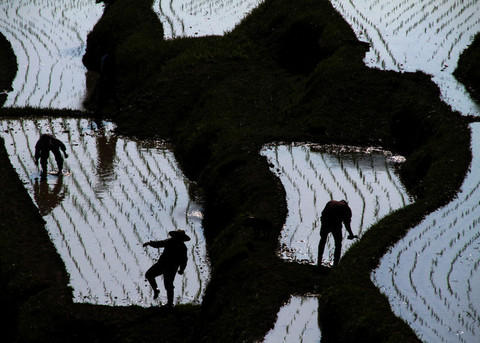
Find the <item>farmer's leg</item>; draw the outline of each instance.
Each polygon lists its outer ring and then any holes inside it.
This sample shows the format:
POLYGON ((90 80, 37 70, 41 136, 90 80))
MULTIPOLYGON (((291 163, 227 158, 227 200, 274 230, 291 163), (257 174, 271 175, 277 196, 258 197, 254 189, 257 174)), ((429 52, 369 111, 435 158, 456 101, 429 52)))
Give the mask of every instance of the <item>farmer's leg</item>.
POLYGON ((320 235, 320 241, 318 247, 318 258, 317 265, 320 266, 321 266, 322 259, 326 242, 327 240, 328 234, 329 232, 322 226, 321 232, 320 235))
POLYGON ((155 278, 163 273, 162 268, 158 263, 154 265, 150 268, 149 268, 145 274, 145 276, 147 280, 150 284, 154 292, 154 299, 158 298, 159 290, 155 278))
POLYGON ((63 169, 63 159, 62 157, 59 149, 55 149, 57 150, 53 150, 53 155, 54 153, 55 158, 58 168, 58 174, 61 174, 63 169))
POLYGON ((174 280, 176 273, 176 269, 172 271, 166 272, 164 275, 164 284, 167 294, 167 306, 171 306, 173 305, 174 285, 174 280))
POLYGON ((335 244, 334 257, 334 266, 335 266, 339 263, 341 254, 342 240, 342 230, 340 226, 339 228, 335 228, 332 232, 334 239, 335 244))
POLYGON ((48 153, 46 154, 42 153, 40 160, 41 169, 42 169, 41 175, 42 177, 46 177, 48 169, 47 170, 48 164, 48 153))

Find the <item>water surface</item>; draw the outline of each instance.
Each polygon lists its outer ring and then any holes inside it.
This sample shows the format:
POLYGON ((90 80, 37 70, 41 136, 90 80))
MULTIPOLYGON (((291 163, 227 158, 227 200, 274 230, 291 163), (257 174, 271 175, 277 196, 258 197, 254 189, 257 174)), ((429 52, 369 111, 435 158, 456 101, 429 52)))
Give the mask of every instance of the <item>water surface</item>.
MULTIPOLYGON (((153 301, 150 287, 144 277, 146 270, 157 260, 162 249, 143 248, 142 244, 147 241, 168 238, 168 232, 177 229, 184 229, 191 238, 187 244, 189 260, 184 275, 177 275, 175 282, 175 303, 200 303, 210 274, 202 226, 202 205, 188 194, 190 183, 183 175, 176 162, 170 147, 162 142, 127 139, 113 134, 113 125, 107 122, 100 130, 87 119, 67 119, 38 118, 34 119, 4 119, 0 121, 0 134, 4 139, 11 162, 46 222, 46 228, 53 243, 64 262, 70 278, 74 301, 105 305, 128 305, 151 306, 167 300, 161 276, 157 278, 161 291, 159 301, 153 301), (48 175, 47 181, 40 181, 38 169, 34 161, 34 146, 41 133, 52 133, 66 145, 69 156, 65 161, 63 176, 48 175)), ((57 167, 52 155, 48 170, 55 172, 57 167)))
MULTIPOLYGON (((287 260, 317 264, 318 245, 320 237, 320 224, 321 212, 328 201, 346 199, 353 214, 351 225, 353 233, 360 236, 371 226, 380 219, 395 210, 405 206, 412 202, 396 173, 396 167, 404 159, 400 156, 394 156, 390 152, 372 148, 363 150, 355 147, 339 146, 319 146, 303 144, 304 145, 269 145, 263 148, 261 152, 272 164, 271 170, 280 178, 286 191, 288 211, 286 222, 282 230, 280 242, 281 246, 280 255, 287 260)), ((333 264, 333 237, 329 235, 322 262, 329 265, 333 264)), ((343 230, 342 254, 355 242, 346 238, 347 232, 343 230)))
POLYGON ((212 35, 222 35, 227 32, 232 30, 249 12, 260 4, 263 0, 219 0, 215 1, 205 0, 180 0, 176 1, 166 0, 154 0, 153 9, 158 16, 164 28, 164 34, 165 38, 190 37, 196 37, 212 35))
POLYGON ((82 101, 85 95, 86 85, 86 70, 81 61, 85 51, 87 35, 101 16, 104 8, 92 0, 64 0, 60 1, 42 0, 0 0, 0 31, 11 44, 17 60, 18 66, 17 74, 13 82, 13 91, 9 92, 4 107, 28 107, 82 109, 82 101))

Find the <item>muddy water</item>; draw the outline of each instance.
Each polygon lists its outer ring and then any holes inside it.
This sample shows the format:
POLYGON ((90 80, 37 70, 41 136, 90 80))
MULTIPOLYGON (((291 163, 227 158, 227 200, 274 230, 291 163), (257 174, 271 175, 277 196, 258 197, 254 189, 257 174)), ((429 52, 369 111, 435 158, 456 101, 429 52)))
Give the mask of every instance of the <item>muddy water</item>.
POLYGON ((82 100, 85 94, 86 70, 81 61, 85 48, 87 34, 93 27, 100 17, 103 11, 102 6, 91 0, 64 0, 60 1, 40 0, 0 0, 0 32, 5 35, 11 44, 17 59, 18 71, 13 84, 13 91, 9 93, 5 107, 24 107, 59 108, 82 109, 82 100))
MULTIPOLYGON (((113 125, 106 122, 100 130, 87 119, 42 119, 4 120, 0 121, 0 133, 3 138, 12 163, 32 198, 37 205, 46 222, 46 228, 69 273, 75 302, 125 306, 129 305, 150 306, 166 301, 162 278, 158 278, 161 291, 159 301, 153 301, 150 287, 144 279, 144 273, 157 259, 162 249, 142 248, 143 242, 168 238, 168 231, 183 228, 192 239, 187 244, 189 261, 184 275, 177 275, 175 282, 175 303, 197 303, 201 301, 209 276, 209 267, 201 224, 202 206, 188 195, 189 182, 183 175, 176 163, 170 148, 161 142, 129 140, 112 134, 113 125), (66 144, 69 156, 66 160, 62 176, 49 175, 46 181, 39 181, 39 171, 34 162, 34 147, 40 133, 52 133, 66 144)), ((57 166, 51 156, 49 170, 56 171, 57 166)))
POLYGON ((231 31, 249 12, 260 4, 263 0, 221 0, 217 1, 203 0, 181 0, 177 1, 163 0, 155 0, 153 7, 164 27, 164 32, 165 38, 188 37, 195 37, 213 35, 222 35, 226 32, 231 31))
MULTIPOLYGON (((403 158, 378 149, 370 149, 362 150, 354 147, 340 146, 290 145, 271 145, 263 148, 261 152, 272 164, 272 170, 281 180, 287 195, 288 214, 281 236, 281 248, 280 255, 287 260, 317 264, 317 253, 318 249, 321 212, 328 201, 332 199, 338 200, 345 199, 349 204, 353 213, 351 225, 353 233, 360 236, 374 223, 391 212, 412 202, 395 172, 395 167, 403 158)), ((333 239, 330 234, 323 258, 324 264, 333 265, 333 239)), ((345 231, 342 251, 346 252, 354 241, 345 239, 347 235, 345 231)))

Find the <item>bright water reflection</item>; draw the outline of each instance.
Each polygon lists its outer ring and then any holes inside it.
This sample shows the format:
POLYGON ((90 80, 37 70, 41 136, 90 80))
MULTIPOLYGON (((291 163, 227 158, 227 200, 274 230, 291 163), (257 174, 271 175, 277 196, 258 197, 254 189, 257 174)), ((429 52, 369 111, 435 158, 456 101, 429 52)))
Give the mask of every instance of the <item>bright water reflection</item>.
POLYGON ((17 59, 18 69, 16 77, 13 83, 13 91, 9 92, 5 107, 24 107, 59 108, 82 109, 82 100, 85 94, 86 70, 81 60, 84 53, 87 35, 101 16, 104 8, 92 0, 64 0, 60 1, 42 0, 0 0, 0 32, 8 39, 11 44, 17 59))
MULTIPOLYGON (((168 238, 168 231, 183 228, 192 239, 187 244, 189 261, 183 276, 177 275, 175 282, 176 303, 200 303, 209 275, 209 267, 201 222, 202 216, 202 206, 190 198, 188 191, 189 183, 180 170, 169 147, 159 142, 130 140, 115 136, 112 132, 112 124, 107 123, 103 129, 94 131, 89 120, 82 119, 41 119, 5 119, 0 122, 0 134, 4 139, 11 162, 46 221, 46 228, 70 275, 70 284, 73 289, 74 301, 106 305, 133 305, 148 306, 159 303, 153 300, 151 290, 144 277, 145 271, 155 262, 161 250, 141 247, 143 242, 168 238), (34 146, 41 133, 52 133, 66 144, 69 158, 65 160, 65 175, 58 177, 49 174, 46 182, 38 181, 39 173, 34 161, 34 146)), ((166 302, 165 291, 161 289, 160 301, 166 302)), ((49 170, 54 170, 56 166, 51 156, 49 170)))
MULTIPOLYGON (((412 202, 395 172, 395 164, 403 159, 398 156, 392 156, 391 153, 375 149, 363 151, 357 148, 344 146, 270 145, 262 149, 261 154, 267 157, 273 166, 272 170, 281 180, 287 195, 288 214, 281 236, 281 256, 286 259, 316 264, 319 239, 321 212, 328 201, 332 199, 338 200, 346 199, 352 209, 352 231, 359 236, 378 220, 395 210, 412 202)), ((329 264, 333 264, 333 238, 329 234, 323 260, 329 264)), ((344 229, 343 252, 349 249, 353 241, 345 239, 347 234, 344 229)))
POLYGON ((480 293, 478 289, 480 285, 480 152, 480 123, 471 124, 472 132, 472 152, 473 158, 470 171, 457 198, 453 202, 431 214, 418 226, 410 230, 406 236, 388 253, 382 258, 380 266, 372 275, 373 281, 389 298, 392 309, 412 327, 423 342, 478 342, 480 338, 480 293))
POLYGON ((321 334, 318 323, 318 301, 317 297, 311 296, 305 297, 293 296, 288 303, 281 308, 278 314, 278 319, 274 327, 264 338, 263 343, 287 343, 292 342, 317 343, 321 341, 321 334))
MULTIPOLYGON (((480 283, 478 268, 478 216, 475 211, 478 206, 478 150, 479 128, 475 123, 472 127, 473 133, 472 148, 473 160, 471 170, 465 181, 458 199, 431 215, 415 228, 384 257, 379 268, 371 275, 374 281, 388 297, 396 314, 408 322, 424 342, 478 342, 480 335, 479 300, 474 291, 480 283)), ((334 6, 350 24, 359 38, 371 42, 371 48, 365 59, 366 64, 372 67, 401 71, 420 70, 430 74, 441 90, 442 100, 463 114, 480 115, 479 107, 471 99, 463 86, 453 78, 452 73, 456 67, 459 55, 471 42, 475 34, 480 31, 480 2, 475 0, 457 1, 453 0, 411 1, 360 1, 330 0, 334 6)))
POLYGON ((195 37, 213 35, 221 35, 233 29, 249 12, 260 4, 263 0, 220 0, 216 1, 204 0, 180 0, 176 1, 164 0, 154 0, 153 8, 163 25, 165 38, 185 37, 195 37))
POLYGON ((375 68, 398 71, 422 71, 432 76, 432 80, 439 86, 444 101, 449 104, 452 108, 465 114, 475 114, 479 112, 479 107, 470 97, 464 86, 456 81, 452 74, 457 65, 458 59, 463 50, 472 42, 473 38, 480 30, 480 0, 439 0, 421 1, 359 0, 355 1, 343 0, 329 0, 332 4, 351 26, 359 38, 370 43, 371 47, 365 58, 365 63, 369 66, 375 68))

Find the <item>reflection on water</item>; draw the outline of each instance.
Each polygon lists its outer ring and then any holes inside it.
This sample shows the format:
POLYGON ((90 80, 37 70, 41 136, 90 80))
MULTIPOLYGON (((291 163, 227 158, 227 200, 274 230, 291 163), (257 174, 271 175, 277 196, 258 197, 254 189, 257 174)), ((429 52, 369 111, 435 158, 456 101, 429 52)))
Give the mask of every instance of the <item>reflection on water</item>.
POLYGON ((62 108, 81 109, 85 90, 85 74, 86 70, 82 63, 81 58, 84 53, 87 35, 101 16, 103 10, 101 5, 92 0, 64 0, 60 1, 40 0, 5 0, 0 2, 0 31, 10 42, 17 59, 18 67, 17 74, 12 86, 14 91, 9 92, 5 107, 21 107, 62 108))
POLYGON ((360 39, 370 43, 371 47, 365 58, 365 63, 369 66, 375 68, 398 71, 422 71, 432 76, 432 80, 439 86, 443 100, 456 110, 466 114, 475 114, 479 112, 479 107, 470 97, 464 86, 456 81, 452 74, 457 65, 458 59, 463 50, 473 41, 473 37, 480 31, 480 2, 476 0, 456 1, 458 0, 404 1, 376 0, 378 1, 362 0, 353 1, 345 0, 329 0, 332 4, 350 25, 360 39))
POLYGON ((34 194, 34 199, 39 209, 40 214, 44 216, 48 214, 56 207, 62 202, 65 197, 65 189, 63 186, 63 174, 58 177, 49 176, 45 179, 40 179, 36 178, 34 182, 33 190, 34 194))
MULTIPOLYGON (((209 266, 206 255, 205 242, 201 225, 202 215, 202 206, 189 198, 188 190, 189 183, 180 170, 169 147, 159 142, 129 140, 113 135, 113 124, 107 123, 97 131, 88 120, 39 118, 19 120, 15 119, 0 121, 0 133, 4 139, 11 162, 44 217, 49 235, 65 264, 69 274, 75 302, 82 302, 111 305, 132 305, 149 306, 158 302, 152 299, 151 290, 144 277, 144 272, 158 259, 160 250, 142 248, 145 241, 167 239, 169 231, 182 227, 192 239, 187 243, 189 261, 183 276, 177 276, 175 280, 176 303, 200 302, 209 276, 209 266), (35 144, 41 133, 52 133, 66 145, 69 158, 65 160, 63 177, 48 175, 47 181, 40 181, 40 173, 34 161, 33 153, 35 144)), ((159 300, 165 303, 166 293, 162 291, 159 300)), ((49 162, 49 169, 55 168, 52 156, 49 162)))
POLYGON ((263 0, 220 0, 216 1, 204 0, 180 0, 176 1, 162 0, 154 0, 153 9, 158 16, 163 25, 165 38, 188 37, 195 37, 213 35, 222 35, 226 32, 232 30, 249 12, 260 4, 263 0))
POLYGON ((287 343, 292 342, 317 343, 321 341, 321 334, 318 323, 318 298, 311 296, 305 297, 293 296, 287 304, 282 307, 279 312, 277 317, 277 321, 273 329, 268 332, 263 341, 265 343, 278 343, 283 342, 287 343))
MULTIPOLYGON (((281 256, 286 259, 317 264, 317 255, 319 239, 321 212, 328 201, 332 199, 338 200, 346 199, 353 212, 351 225, 353 233, 359 236, 373 224, 391 212, 412 202, 395 173, 395 165, 401 158, 379 150, 363 151, 346 147, 322 146, 318 147, 306 145, 291 146, 281 145, 271 145, 263 148, 261 152, 273 165, 272 170, 281 180, 287 195, 288 214, 281 236, 281 256)), ((330 234, 325 247, 329 258, 323 260, 333 264, 333 239, 330 234)), ((345 239, 347 234, 345 230, 342 251, 346 251, 354 241, 345 239)))

